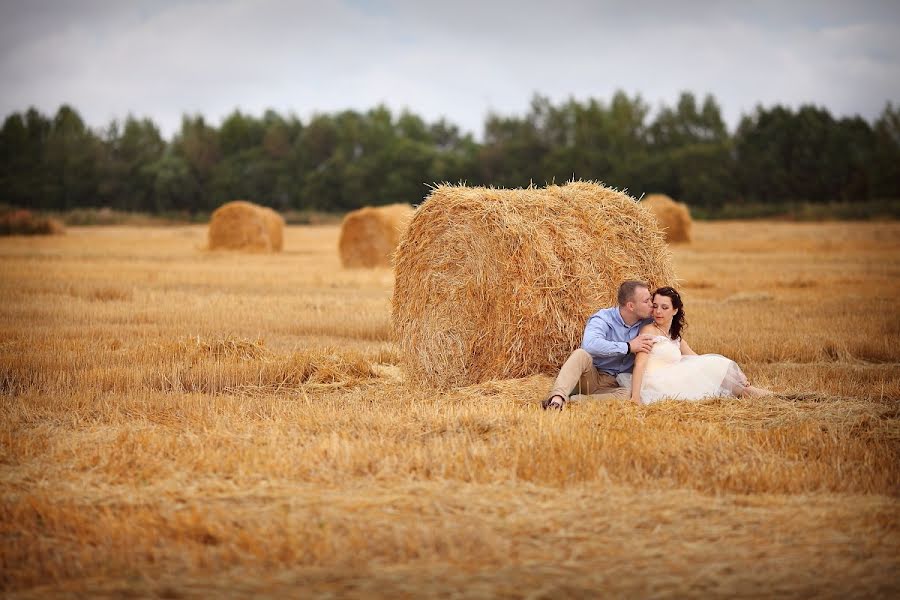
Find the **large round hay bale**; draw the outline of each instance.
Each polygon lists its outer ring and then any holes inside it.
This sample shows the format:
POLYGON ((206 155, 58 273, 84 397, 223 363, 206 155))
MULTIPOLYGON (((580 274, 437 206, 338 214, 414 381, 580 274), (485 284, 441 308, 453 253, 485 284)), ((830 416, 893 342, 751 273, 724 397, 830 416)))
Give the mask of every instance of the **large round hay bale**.
POLYGON ((691 238, 692 217, 686 204, 675 201, 667 195, 659 194, 653 194, 646 196, 640 204, 651 210, 664 233, 666 241, 671 243, 680 242, 689 242, 691 238))
POLYGON ((401 236, 413 215, 414 209, 408 204, 394 204, 378 207, 365 207, 348 213, 342 222, 338 246, 342 265, 347 268, 368 268, 391 265, 392 257, 401 236))
POLYGON ((242 200, 225 203, 212 213, 208 234, 208 244, 210 249, 229 249, 256 252, 281 251, 283 221, 279 215, 270 209, 242 200))
POLYGON ((565 185, 512 190, 443 185, 436 188, 416 212, 396 251, 392 319, 404 366, 412 378, 437 387, 466 385, 492 379, 515 378, 538 373, 555 374, 571 351, 580 345, 587 317, 600 308, 615 305, 619 283, 627 279, 646 280, 651 287, 676 283, 668 248, 653 216, 628 195, 591 182, 573 182, 565 185))

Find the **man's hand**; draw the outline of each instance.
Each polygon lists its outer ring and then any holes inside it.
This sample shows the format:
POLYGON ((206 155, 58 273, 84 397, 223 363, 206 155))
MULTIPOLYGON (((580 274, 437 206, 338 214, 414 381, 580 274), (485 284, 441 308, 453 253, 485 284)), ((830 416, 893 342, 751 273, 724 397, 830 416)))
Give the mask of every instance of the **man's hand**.
POLYGON ((636 354, 640 352, 650 352, 655 342, 655 336, 648 334, 640 334, 628 343, 629 347, 631 353, 636 354))

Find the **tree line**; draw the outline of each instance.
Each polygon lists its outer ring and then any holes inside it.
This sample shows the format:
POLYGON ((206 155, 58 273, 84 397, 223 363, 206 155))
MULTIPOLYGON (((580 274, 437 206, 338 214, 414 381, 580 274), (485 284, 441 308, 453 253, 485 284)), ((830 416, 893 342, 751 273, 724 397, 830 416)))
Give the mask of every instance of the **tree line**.
POLYGON ((683 93, 675 104, 655 111, 640 97, 618 92, 608 101, 571 99, 557 104, 540 95, 534 96, 526 114, 517 116, 487 115, 481 142, 444 119, 429 123, 408 110, 395 114, 383 105, 364 112, 350 110, 313 116, 306 122, 268 110, 259 118, 235 110, 216 128, 200 115, 184 116, 179 130, 167 141, 151 119, 130 117, 99 130, 89 128, 75 109, 65 104, 51 117, 33 109, 7 116, 0 131, 0 202, 43 211, 105 206, 125 211, 206 213, 230 199, 246 199, 282 210, 344 211, 367 205, 422 201, 429 183, 446 181, 500 187, 520 187, 578 179, 598 180, 638 196, 647 193, 664 193, 698 207, 714 208, 737 203, 837 202, 860 203, 900 198, 900 108, 888 103, 879 117, 871 123, 860 117, 836 118, 825 109, 808 104, 795 109, 779 105, 757 108, 729 132, 715 98, 683 93))

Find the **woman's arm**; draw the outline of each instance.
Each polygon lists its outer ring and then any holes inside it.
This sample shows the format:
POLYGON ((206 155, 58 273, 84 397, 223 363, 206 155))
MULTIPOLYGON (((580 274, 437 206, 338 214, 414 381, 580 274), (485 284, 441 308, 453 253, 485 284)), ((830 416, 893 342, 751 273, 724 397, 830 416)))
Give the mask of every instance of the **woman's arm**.
MULTIPOLYGON (((643 377, 649 357, 649 352, 640 352, 635 355, 635 363, 632 375, 632 380, 631 401, 639 405, 641 404, 640 393, 643 377)), ((640 329, 639 335, 644 334, 649 334, 652 330, 652 325, 646 325, 640 329)))
POLYGON ((687 342, 682 338, 680 344, 680 350, 682 355, 696 355, 697 353, 691 349, 687 342))
POLYGON ((631 401, 639 405, 642 404, 640 396, 640 392, 643 378, 647 363, 649 359, 649 353, 642 352, 635 355, 635 364, 632 377, 631 401))

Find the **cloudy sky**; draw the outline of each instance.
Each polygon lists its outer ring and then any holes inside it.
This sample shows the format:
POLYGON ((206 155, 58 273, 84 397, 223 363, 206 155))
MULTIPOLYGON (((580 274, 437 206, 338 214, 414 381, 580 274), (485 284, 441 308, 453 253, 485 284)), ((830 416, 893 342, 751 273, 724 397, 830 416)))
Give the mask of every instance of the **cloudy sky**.
POLYGON ((533 94, 540 93, 557 102, 570 98, 608 100, 616 89, 640 95, 653 107, 672 103, 683 90, 716 96, 730 125, 757 105, 815 103, 839 115, 877 116, 888 101, 900 104, 900 1, 823 0, 657 1, 552 0, 530 8, 519 0, 195 0, 0 0, 0 115, 35 107, 50 115, 64 102, 73 105, 91 126, 99 127, 128 114, 152 118, 168 137, 178 128, 183 113, 201 113, 216 124, 235 108, 258 116, 268 108, 306 120, 313 113, 351 109, 366 110, 382 102, 398 112, 405 107, 431 121, 443 117, 478 136, 488 112, 524 115, 533 94))

